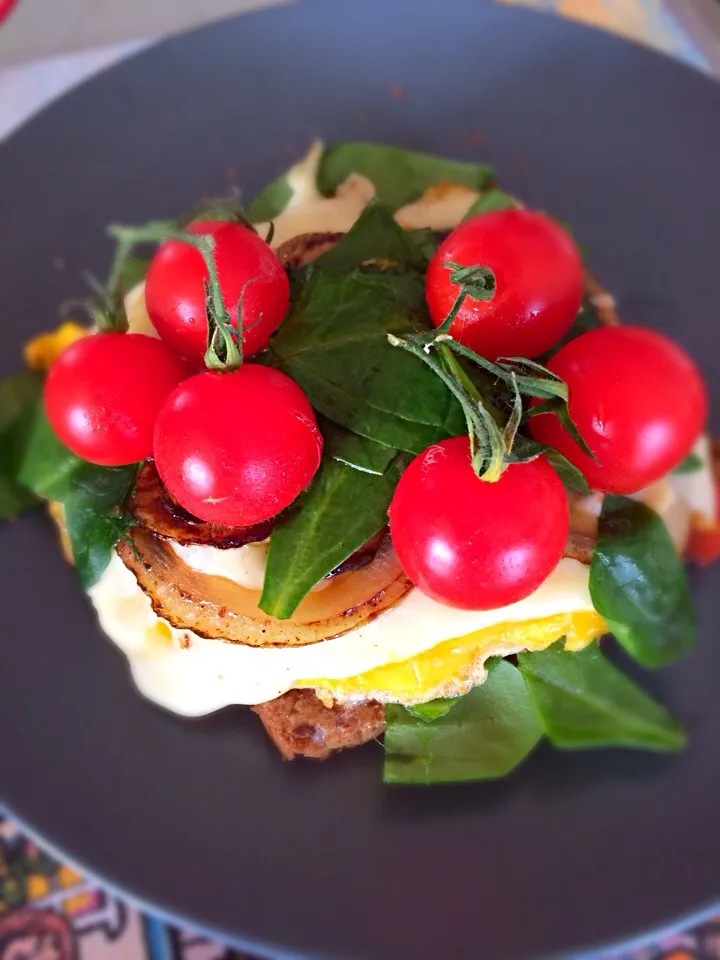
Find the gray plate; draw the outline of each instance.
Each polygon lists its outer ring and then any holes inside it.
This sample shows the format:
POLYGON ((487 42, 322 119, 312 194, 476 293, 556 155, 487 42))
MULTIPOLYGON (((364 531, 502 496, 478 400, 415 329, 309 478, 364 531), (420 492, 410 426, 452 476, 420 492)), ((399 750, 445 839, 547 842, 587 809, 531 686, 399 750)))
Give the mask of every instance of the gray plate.
MULTIPOLYGON (((423 791, 382 787, 380 749, 372 746, 323 764, 280 762, 253 718, 239 708, 196 723, 179 720, 142 701, 132 689, 122 657, 104 641, 47 524, 39 515, 1 530, 2 635, 0 661, 1 796, 26 823, 83 865, 133 896, 261 950, 360 960, 525 957, 574 951, 630 936, 705 905, 720 894, 720 723, 718 615, 719 568, 695 578, 703 642, 688 662, 653 677, 651 682, 691 727, 692 747, 678 759, 609 752, 576 755, 541 750, 508 782, 423 791)), ((719 405, 720 87, 680 65, 616 39, 545 16, 484 5, 476 0, 313 0, 215 26, 165 43, 81 87, 20 132, 0 150, 1 328, 0 374, 18 367, 20 346, 29 334, 54 324, 58 302, 78 292, 81 267, 103 274, 109 250, 102 233, 105 222, 174 214, 228 185, 228 167, 250 194, 300 154, 313 136, 369 138, 495 163, 507 188, 573 224, 599 275, 618 293, 624 317, 672 332, 696 355, 711 385, 716 416, 719 405)))

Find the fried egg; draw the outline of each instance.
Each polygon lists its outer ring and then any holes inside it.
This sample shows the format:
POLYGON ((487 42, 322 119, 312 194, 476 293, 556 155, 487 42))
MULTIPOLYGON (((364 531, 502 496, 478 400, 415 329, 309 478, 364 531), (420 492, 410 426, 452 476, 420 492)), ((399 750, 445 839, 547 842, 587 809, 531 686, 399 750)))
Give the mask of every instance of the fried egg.
POLYGON ((115 555, 100 581, 88 591, 104 631, 126 655, 137 687, 149 699, 177 713, 189 716, 206 714, 230 704, 254 704, 270 700, 296 687, 311 687, 324 699, 352 700, 368 698, 410 704, 444 696, 459 695, 486 678, 486 659, 528 649, 541 650, 565 635, 568 649, 580 649, 606 631, 605 623, 594 610, 589 593, 587 566, 565 557, 551 575, 530 597, 506 607, 487 611, 460 610, 440 604, 414 589, 381 616, 340 636, 302 647, 262 648, 204 638, 172 627, 153 612, 149 598, 140 590, 133 575, 115 555))

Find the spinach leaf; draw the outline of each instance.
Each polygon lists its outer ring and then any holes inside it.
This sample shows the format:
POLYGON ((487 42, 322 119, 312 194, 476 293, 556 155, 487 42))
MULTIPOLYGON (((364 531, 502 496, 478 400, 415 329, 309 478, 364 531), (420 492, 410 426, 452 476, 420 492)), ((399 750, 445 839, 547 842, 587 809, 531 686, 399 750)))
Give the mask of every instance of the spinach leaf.
POLYGON ((121 266, 118 277, 118 286, 120 291, 125 294, 146 278, 151 260, 151 257, 131 254, 124 259, 121 266))
POLYGON ((367 142, 351 141, 328 146, 322 158, 318 176, 319 190, 325 194, 333 194, 339 185, 353 173, 363 174, 375 184, 377 199, 387 204, 394 210, 416 199, 429 187, 441 180, 448 180, 482 191, 492 183, 493 167, 483 164, 452 160, 406 149, 367 142))
POLYGON ((0 381, 0 437, 11 427, 37 402, 42 390, 42 379, 37 373, 26 372, 16 375, 10 376, 0 381))
POLYGON ((397 457, 382 475, 361 472, 335 460, 324 459, 309 489, 299 497, 294 506, 278 518, 271 535, 260 607, 267 613, 281 619, 290 617, 311 588, 362 545, 387 523, 387 509, 405 463, 403 458, 397 457))
POLYGON ((268 184, 253 200, 245 210, 246 215, 251 222, 258 223, 274 219, 282 212, 291 200, 293 192, 289 184, 286 171, 268 184))
POLYGON ((63 501, 72 489, 74 478, 78 471, 91 466, 69 450, 57 437, 49 423, 42 402, 37 402, 27 432, 17 475, 18 481, 25 487, 43 499, 63 501))
POLYGON ((66 525, 79 578, 86 589, 95 583, 109 562, 113 547, 132 524, 129 518, 122 513, 122 506, 137 473, 137 464, 121 467, 102 467, 87 462, 78 457, 62 444, 53 431, 46 416, 42 403, 38 402, 28 429, 17 475, 18 480, 24 487, 43 499, 58 501, 64 505, 66 525))
POLYGON ((463 698, 459 696, 452 698, 442 698, 406 707, 407 711, 415 717, 427 723, 433 722, 449 713, 463 698))
POLYGON ((382 475, 397 453, 396 449, 375 442, 345 429, 324 418, 319 417, 319 425, 325 441, 324 451, 326 456, 359 470, 373 474, 382 475))
POLYGON ((372 260, 390 260, 394 268, 414 270, 421 273, 426 270, 429 261, 424 249, 429 239, 425 231, 407 232, 395 221, 392 212, 387 206, 372 200, 347 234, 316 261, 316 266, 338 270, 350 270, 372 260))
MULTIPOLYGON (((323 151, 316 183, 321 193, 332 196, 339 185, 354 173, 362 174, 374 183, 378 200, 389 205, 393 211, 417 198, 428 188, 439 181, 448 180, 466 185, 472 189, 483 190, 492 183, 493 167, 483 164, 451 160, 445 158, 374 143, 349 141, 329 146, 323 151)), ((246 209, 247 218, 255 222, 270 220, 281 214, 292 198, 292 190, 288 181, 289 171, 285 171, 263 189, 246 209)))
POLYGON ((677 554, 665 524, 655 512, 644 504, 623 496, 607 495, 604 500, 599 523, 599 534, 590 569, 590 591, 595 608, 606 620, 610 629, 630 655, 645 667, 657 667, 678 659, 694 648, 696 637, 696 619, 684 564, 677 554))
POLYGON ((518 202, 515 198, 498 188, 493 187, 482 194, 470 208, 463 219, 466 220, 478 214, 499 210, 515 208, 519 206, 518 202))
POLYGON ((70 488, 62 500, 65 510, 65 521, 72 548, 76 569, 82 585, 86 590, 98 581, 110 560, 113 548, 135 522, 121 509, 134 481, 137 471, 137 464, 121 467, 102 467, 83 462, 74 475, 70 488))
POLYGON ((560 641, 544 651, 518 654, 518 663, 547 735, 555 746, 570 748, 620 746, 663 751, 678 750, 685 744, 685 736, 681 726, 669 712, 623 674, 603 656, 596 643, 579 652, 565 652, 560 641))
POLYGON ((65 505, 65 521, 72 548, 74 562, 82 587, 87 590, 99 580, 108 564, 114 547, 135 522, 129 516, 101 510, 88 498, 73 497, 65 505))
POLYGON ((463 696, 450 712, 430 723, 417 717, 401 706, 387 705, 386 714, 384 781, 394 783, 433 783, 496 779, 506 775, 525 759, 541 738, 542 729, 520 671, 506 660, 499 660, 490 666, 486 682, 463 696))
POLYGON ((0 382, 0 518, 17 516, 20 512, 37 504, 37 497, 18 482, 18 472, 29 421, 42 390, 42 379, 37 375, 29 372, 6 378, 0 382))
POLYGON ((18 484, 0 470, 0 519, 14 518, 24 511, 37 505, 39 501, 32 493, 18 484))
POLYGON ((672 473, 678 475, 693 473, 702 469, 704 464, 702 459, 698 454, 692 451, 673 469, 672 473))
POLYGON ((395 349, 387 342, 387 333, 406 334, 425 321, 424 286, 422 276, 402 276, 358 270, 346 273, 316 268, 286 320, 270 344, 275 364, 300 384, 315 409, 334 422, 373 441, 415 454, 436 441, 465 432, 465 422, 460 406, 437 376, 410 354, 395 349))

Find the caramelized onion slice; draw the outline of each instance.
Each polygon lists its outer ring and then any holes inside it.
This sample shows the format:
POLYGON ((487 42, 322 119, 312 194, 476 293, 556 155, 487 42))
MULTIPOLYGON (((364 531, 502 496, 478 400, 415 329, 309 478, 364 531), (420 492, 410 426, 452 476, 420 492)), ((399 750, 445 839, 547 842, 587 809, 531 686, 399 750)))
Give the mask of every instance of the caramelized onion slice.
POLYGON ((193 570, 178 557, 168 542, 141 527, 132 530, 134 545, 121 540, 116 551, 150 599, 155 613, 175 627, 190 630, 202 636, 255 646, 288 646, 309 644, 340 635, 371 620, 402 597, 411 586, 398 561, 388 537, 369 564, 358 570, 339 574, 328 579, 301 602, 292 619, 279 620, 264 613, 258 606, 260 592, 246 589, 226 578, 206 575, 193 570))
POLYGON ((147 461, 140 469, 128 506, 129 511, 143 528, 163 537, 184 545, 207 545, 222 549, 239 547, 251 542, 263 541, 270 535, 273 525, 273 519, 247 527, 230 527, 207 523, 191 515, 172 499, 162 483, 153 461, 147 461))
POLYGON ((325 232, 315 232, 302 234, 285 241, 276 250, 277 255, 285 267, 289 269, 296 269, 313 262, 337 243, 342 237, 343 233, 325 232))

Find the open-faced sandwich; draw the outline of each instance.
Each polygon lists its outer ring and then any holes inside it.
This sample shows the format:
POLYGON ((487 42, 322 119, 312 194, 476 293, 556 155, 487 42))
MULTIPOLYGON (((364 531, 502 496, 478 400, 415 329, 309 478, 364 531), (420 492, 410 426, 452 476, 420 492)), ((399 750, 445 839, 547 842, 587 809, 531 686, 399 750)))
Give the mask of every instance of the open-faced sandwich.
POLYGON ((612 631, 622 652, 646 667, 663 666, 692 650, 696 628, 684 561, 716 559, 720 538, 705 386, 695 364, 678 345, 656 331, 619 324, 612 297, 592 278, 568 227, 500 190, 490 168, 371 144, 345 143, 326 149, 320 144, 243 210, 237 201, 209 202, 181 220, 109 228, 118 245, 108 281, 89 304, 92 326, 69 322, 27 344, 28 372, 0 383, 0 508, 6 517, 45 501, 106 634, 126 654, 136 685, 147 698, 179 714, 196 717, 236 703, 253 707, 284 757, 318 757, 382 737, 386 781, 435 782, 503 777, 545 737, 559 747, 621 746, 674 751, 685 742, 680 722, 623 674, 596 641, 612 631))

